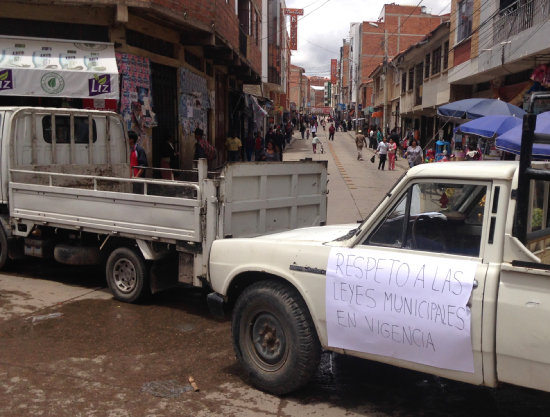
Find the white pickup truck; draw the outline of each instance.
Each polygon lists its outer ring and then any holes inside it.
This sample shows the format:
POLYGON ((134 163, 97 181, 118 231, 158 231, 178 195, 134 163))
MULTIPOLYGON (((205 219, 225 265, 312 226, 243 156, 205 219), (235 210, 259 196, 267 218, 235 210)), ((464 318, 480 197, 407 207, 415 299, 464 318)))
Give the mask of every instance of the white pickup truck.
POLYGON ((209 252, 212 242, 216 239, 271 233, 303 226, 324 224, 326 220, 326 162, 261 162, 228 164, 219 171, 208 172, 206 160, 199 160, 197 170, 175 172, 179 180, 166 180, 149 178, 130 178, 129 146, 121 118, 116 113, 88 110, 17 107, 2 107, 0 114, 0 269, 11 259, 25 256, 51 258, 61 263, 75 265, 104 265, 106 272, 107 282, 115 297, 121 301, 133 302, 153 292, 181 284, 206 287, 209 252))
POLYGON ((421 165, 408 171, 362 224, 305 228, 261 237, 215 241, 210 254, 210 281, 214 292, 208 296, 212 311, 220 313, 223 307, 232 308, 232 338, 237 357, 252 384, 261 389, 278 394, 288 393, 303 386, 317 370, 322 349, 394 365, 469 383, 494 387, 500 382, 550 391, 550 184, 550 165, 522 159, 521 164, 515 161, 437 163, 421 165))

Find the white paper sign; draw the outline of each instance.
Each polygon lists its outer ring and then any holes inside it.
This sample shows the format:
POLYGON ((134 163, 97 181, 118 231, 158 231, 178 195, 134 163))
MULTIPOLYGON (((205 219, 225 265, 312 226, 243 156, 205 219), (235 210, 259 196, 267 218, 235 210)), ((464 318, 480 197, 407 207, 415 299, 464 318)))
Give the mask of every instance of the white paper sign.
POLYGON ((446 369, 474 372, 472 345, 470 329, 471 317, 467 303, 471 293, 478 261, 450 261, 443 257, 402 254, 398 256, 393 252, 365 249, 333 248, 328 259, 326 286, 326 315, 329 346, 392 357, 446 369))

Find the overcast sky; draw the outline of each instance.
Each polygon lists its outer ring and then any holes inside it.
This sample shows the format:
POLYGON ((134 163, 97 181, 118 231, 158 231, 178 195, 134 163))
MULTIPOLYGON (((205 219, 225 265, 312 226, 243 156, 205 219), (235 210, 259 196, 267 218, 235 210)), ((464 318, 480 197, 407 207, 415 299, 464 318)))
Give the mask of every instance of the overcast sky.
POLYGON ((286 0, 286 7, 304 9, 304 16, 300 16, 298 22, 298 51, 292 51, 291 63, 306 69, 306 75, 330 76, 330 59, 337 59, 339 55, 339 49, 342 45, 342 39, 349 37, 350 22, 374 21, 379 18, 383 5, 395 2, 396 4, 425 6, 428 13, 435 14, 449 13, 451 0, 323 0, 286 0))

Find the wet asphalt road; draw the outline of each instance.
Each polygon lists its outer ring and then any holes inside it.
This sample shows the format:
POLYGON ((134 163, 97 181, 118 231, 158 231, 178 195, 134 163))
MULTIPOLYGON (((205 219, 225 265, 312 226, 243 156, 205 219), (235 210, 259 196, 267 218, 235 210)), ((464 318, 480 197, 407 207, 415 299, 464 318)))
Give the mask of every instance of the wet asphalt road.
MULTIPOLYGON (((96 269, 59 266, 52 263, 32 260, 16 263, 0 274, 0 416, 354 416, 549 416, 550 394, 507 386, 495 390, 463 384, 389 366, 327 353, 314 380, 302 391, 280 398, 252 389, 245 382, 232 350, 229 321, 215 319, 209 314, 203 293, 195 289, 177 289, 156 295, 147 304, 131 305, 113 300, 105 287, 104 277, 96 269), (192 375, 200 391, 193 391, 189 381, 192 375)), ((367 161, 356 161, 355 145, 347 134, 337 133, 336 142, 324 145, 328 153, 312 155, 308 143, 295 141, 286 159, 306 156, 329 160, 329 223, 354 221, 365 216, 405 168, 380 175, 367 161)))

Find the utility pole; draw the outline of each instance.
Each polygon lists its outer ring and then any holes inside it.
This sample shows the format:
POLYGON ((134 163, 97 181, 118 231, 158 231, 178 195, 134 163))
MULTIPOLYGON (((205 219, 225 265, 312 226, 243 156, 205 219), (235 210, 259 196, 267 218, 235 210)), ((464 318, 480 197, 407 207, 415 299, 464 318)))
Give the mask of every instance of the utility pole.
POLYGON ((359 104, 359 89, 360 91, 359 84, 360 79, 359 72, 359 66, 360 68, 359 62, 357 62, 356 67, 356 78, 355 82, 356 88, 356 94, 355 123, 355 127, 356 133, 359 129, 358 124, 359 104))
POLYGON ((359 108, 360 94, 361 72, 362 43, 362 31, 363 27, 362 23, 358 23, 358 26, 355 26, 354 33, 355 40, 353 43, 356 52, 352 56, 352 63, 355 63, 355 78, 354 76, 355 86, 355 131, 359 130, 358 120, 359 118, 359 108))
POLYGON ((386 135, 387 111, 388 97, 388 79, 387 75, 388 61, 388 33, 386 28, 384 28, 384 56, 383 67, 384 81, 383 104, 383 128, 382 132, 385 137, 386 135))

